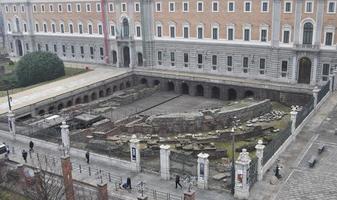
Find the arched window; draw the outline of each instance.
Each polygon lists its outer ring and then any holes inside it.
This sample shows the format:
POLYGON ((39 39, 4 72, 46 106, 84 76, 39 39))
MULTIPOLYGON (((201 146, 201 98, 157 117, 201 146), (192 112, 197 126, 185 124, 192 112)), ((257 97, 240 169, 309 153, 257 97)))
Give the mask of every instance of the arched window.
POLYGON ((123 37, 129 37, 129 24, 127 19, 125 17, 123 20, 123 37))
POLYGON ((17 32, 20 32, 20 25, 19 20, 20 19, 16 18, 16 26, 17 32))
POLYGON ((312 44, 313 34, 313 24, 309 22, 308 22, 304 24, 303 33, 303 44, 312 44))
POLYGON ((138 66, 143 66, 143 60, 142 53, 139 52, 138 55, 138 66))

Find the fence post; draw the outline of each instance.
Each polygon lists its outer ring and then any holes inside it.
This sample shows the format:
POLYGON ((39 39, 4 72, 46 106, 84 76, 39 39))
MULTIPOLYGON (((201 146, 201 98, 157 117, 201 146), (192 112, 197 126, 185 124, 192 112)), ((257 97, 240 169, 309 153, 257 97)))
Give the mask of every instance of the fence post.
POLYGON ((333 86, 333 90, 336 90, 337 88, 337 79, 336 81, 337 75, 337 68, 335 68, 333 72, 334 76, 333 86))
POLYGON ((297 111, 295 107, 293 107, 291 113, 290 111, 291 119, 291 123, 292 121, 291 128, 291 134, 293 135, 295 134, 296 126, 296 121, 298 112, 297 111))
POLYGON ((209 154, 205 153, 199 153, 198 156, 198 161, 197 159, 198 164, 197 168, 198 172, 198 178, 197 185, 198 183, 198 188, 203 189, 208 189, 208 185, 209 167, 209 159, 208 161, 209 154))
POLYGON ((66 200, 75 200, 74 193, 73 181, 72 176, 72 166, 71 164, 69 155, 61 157, 61 162, 63 178, 65 188, 65 192, 66 200))
POLYGON ((169 180, 170 178, 170 145, 161 145, 160 148, 160 166, 161 178, 165 180, 169 180))
POLYGON ((140 160, 140 155, 139 148, 140 150, 139 143, 139 139, 137 139, 136 135, 132 135, 132 137, 130 141, 130 149, 131 165, 132 163, 131 169, 134 171, 139 172, 141 171, 140 160))
POLYGON ((195 191, 189 191, 191 192, 186 191, 185 193, 184 191, 184 200, 195 200, 195 191))
POLYGON ((333 74, 329 74, 329 91, 332 92, 333 92, 333 80, 335 75, 333 74))
POLYGON ((250 188, 248 180, 247 182, 248 178, 247 177, 249 176, 248 171, 251 160, 249 153, 246 149, 242 149, 242 151, 239 156, 236 162, 235 163, 235 190, 234 197, 240 199, 248 199, 249 195, 249 190, 250 188))
POLYGON ((258 172, 257 180, 260 181, 263 179, 263 173, 262 166, 263 168, 262 163, 263 157, 265 145, 263 145, 263 141, 262 140, 258 140, 258 144, 255 147, 256 151, 256 155, 258 159, 257 174, 258 172))
POLYGON ((70 147, 69 130, 69 125, 67 125, 65 121, 63 121, 61 127, 60 125, 61 131, 62 145, 63 149, 62 149, 65 155, 69 155, 70 151, 70 147))
POLYGON ((313 90, 314 104, 314 108, 315 110, 318 102, 318 93, 320 90, 316 85, 313 90))
POLYGON ((107 183, 99 183, 98 185, 97 183, 98 193, 98 200, 108 200, 108 194, 107 183))

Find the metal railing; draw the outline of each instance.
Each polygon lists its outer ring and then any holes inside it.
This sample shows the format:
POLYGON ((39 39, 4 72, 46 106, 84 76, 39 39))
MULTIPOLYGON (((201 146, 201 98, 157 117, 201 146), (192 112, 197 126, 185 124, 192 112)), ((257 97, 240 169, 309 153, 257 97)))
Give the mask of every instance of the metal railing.
POLYGON ((307 103, 303 106, 302 105, 302 110, 298 111, 296 118, 296 123, 295 127, 297 128, 304 120, 310 113, 314 108, 314 97, 311 97, 307 103))
POLYGON ((317 98, 317 103, 319 103, 325 96, 329 91, 330 89, 330 81, 331 80, 327 81, 327 83, 322 87, 318 93, 317 98))
POLYGON ((258 172, 258 158, 256 157, 252 159, 249 166, 249 171, 248 175, 249 177, 249 181, 250 189, 251 189, 253 185, 257 182, 258 172))

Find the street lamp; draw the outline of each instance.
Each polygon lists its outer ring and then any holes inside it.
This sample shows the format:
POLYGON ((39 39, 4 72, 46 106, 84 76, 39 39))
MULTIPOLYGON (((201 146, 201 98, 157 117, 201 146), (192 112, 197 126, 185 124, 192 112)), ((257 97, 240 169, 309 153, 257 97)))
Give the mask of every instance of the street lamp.
POLYGON ((233 126, 231 131, 232 133, 232 158, 231 175, 231 193, 234 194, 235 190, 235 131, 237 124, 239 121, 235 115, 233 118, 232 124, 233 126))

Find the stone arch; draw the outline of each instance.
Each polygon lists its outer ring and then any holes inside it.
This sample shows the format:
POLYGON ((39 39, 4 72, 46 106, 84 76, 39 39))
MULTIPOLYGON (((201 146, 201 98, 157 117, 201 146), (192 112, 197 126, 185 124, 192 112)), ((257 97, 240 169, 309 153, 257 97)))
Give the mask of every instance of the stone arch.
POLYGON ((104 96, 104 90, 100 90, 99 93, 99 98, 105 97, 104 96))
POLYGON ((75 103, 76 105, 81 104, 82 100, 81 101, 81 97, 77 97, 75 100, 75 103))
POLYGON ((299 61, 299 66, 298 79, 298 83, 310 84, 311 75, 311 71, 312 65, 311 60, 307 57, 302 57, 299 61))
POLYGON ((55 106, 51 106, 48 108, 48 112, 49 114, 53 113, 55 108, 53 107, 55 106))
POLYGON ((59 103, 61 104, 58 104, 57 109, 59 111, 63 109, 64 107, 63 103, 59 103))
POLYGON ((175 91, 175 86, 173 82, 174 81, 168 81, 167 86, 168 91, 175 91))
POLYGON ((115 84, 113 87, 113 92, 116 92, 117 90, 117 86, 115 84))
POLYGON ((96 92, 93 92, 91 95, 91 101, 93 101, 97 99, 97 95, 96 92))
POLYGON ((69 100, 67 103, 67 107, 71 107, 73 104, 72 100, 69 100))
POLYGON ((311 45, 313 42, 313 36, 314 28, 313 23, 309 22, 305 22, 303 26, 303 38, 302 42, 303 44, 307 44, 311 45))
POLYGON ((38 114, 41 116, 45 115, 45 111, 46 110, 42 109, 40 110, 39 110, 38 114))
POLYGON ((122 90, 124 89, 124 83, 122 83, 124 82, 120 83, 119 89, 122 90))
POLYGON ((219 99, 220 97, 220 91, 219 87, 215 86, 213 86, 211 90, 211 98, 214 98, 219 99))
POLYGON ((127 81, 125 85, 126 85, 126 88, 130 88, 131 86, 130 81, 127 81))
POLYGON ((235 89, 231 88, 228 90, 228 100, 236 100, 237 98, 237 93, 235 89))
POLYGON ((110 87, 106 89, 106 96, 111 95, 111 88, 110 87))
POLYGON ((89 96, 87 95, 86 94, 83 98, 83 102, 86 103, 90 102, 89 101, 89 96))
POLYGON ((160 81, 158 80, 154 80, 153 83, 154 86, 156 86, 160 84, 160 81))
POLYGON ((245 90, 244 97, 245 98, 249 98, 254 97, 254 92, 250 91, 252 90, 247 90, 246 92, 245 90))
POLYGON ((141 84, 148 85, 148 80, 145 78, 143 78, 140 80, 141 84))
POLYGON ((203 86, 199 84, 199 85, 196 86, 196 89, 195 96, 204 96, 204 87, 203 86))
POLYGON ((184 84, 183 82, 181 86, 182 94, 186 94, 189 95, 189 85, 188 84, 184 82, 184 84))

